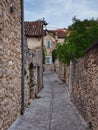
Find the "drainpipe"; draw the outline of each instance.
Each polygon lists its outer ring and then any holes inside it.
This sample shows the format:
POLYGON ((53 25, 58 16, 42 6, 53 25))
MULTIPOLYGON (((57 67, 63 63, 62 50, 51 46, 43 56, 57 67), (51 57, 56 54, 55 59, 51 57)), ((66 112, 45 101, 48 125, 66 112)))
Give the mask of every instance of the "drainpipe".
POLYGON ((21 113, 23 116, 24 112, 24 0, 21 0, 21 46, 22 58, 22 62, 21 60, 22 64, 22 68, 21 71, 22 69, 21 76, 22 76, 21 79, 21 113))
POLYGON ((42 83, 41 90, 44 86, 43 85, 43 26, 44 28, 43 24, 43 20, 42 22, 42 44, 41 45, 42 49, 41 47, 42 53, 41 51, 42 55, 42 83))
POLYGON ((45 20, 45 18, 43 18, 42 23, 42 47, 41 45, 42 49, 41 47, 42 53, 42 87, 44 87, 43 84, 43 48, 44 44, 43 46, 44 42, 44 26, 45 28, 48 24, 45 20))

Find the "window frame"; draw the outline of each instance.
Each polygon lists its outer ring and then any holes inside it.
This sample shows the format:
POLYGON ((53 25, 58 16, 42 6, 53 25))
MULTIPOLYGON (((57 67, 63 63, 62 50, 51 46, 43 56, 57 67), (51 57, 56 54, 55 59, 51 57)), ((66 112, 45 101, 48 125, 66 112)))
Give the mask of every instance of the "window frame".
POLYGON ((49 39, 47 39, 46 44, 46 46, 48 49, 51 48, 51 40, 49 39))
POLYGON ((46 64, 51 64, 52 62, 52 56, 46 56, 46 64), (47 58, 50 58, 50 62, 47 62, 47 58))

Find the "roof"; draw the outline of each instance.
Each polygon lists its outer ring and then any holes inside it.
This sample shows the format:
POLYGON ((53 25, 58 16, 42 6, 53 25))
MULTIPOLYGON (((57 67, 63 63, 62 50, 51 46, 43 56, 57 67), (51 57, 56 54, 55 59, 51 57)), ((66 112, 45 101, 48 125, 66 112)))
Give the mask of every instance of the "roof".
POLYGON ((65 38, 65 29, 58 29, 56 31, 58 39, 59 38, 65 38))
POLYGON ((62 29, 51 30, 47 30, 48 33, 52 33, 53 35, 58 37, 59 38, 65 38, 65 34, 66 30, 65 28, 60 28, 62 29))
POLYGON ((43 28, 43 24, 42 21, 34 21, 30 22, 24 22, 25 34, 25 36, 30 37, 41 37, 42 35, 43 28))

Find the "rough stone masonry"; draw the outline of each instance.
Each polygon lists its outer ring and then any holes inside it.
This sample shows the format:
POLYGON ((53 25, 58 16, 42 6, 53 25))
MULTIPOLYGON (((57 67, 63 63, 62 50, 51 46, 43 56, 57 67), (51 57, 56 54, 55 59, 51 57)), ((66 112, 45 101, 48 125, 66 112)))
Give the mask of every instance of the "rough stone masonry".
POLYGON ((81 114, 87 122, 89 127, 93 129, 94 130, 98 130, 98 41, 94 43, 92 47, 91 47, 87 50, 85 55, 84 58, 82 58, 73 62, 68 66, 63 64, 56 61, 55 65, 56 69, 56 71, 61 78, 64 79, 64 80, 68 87, 69 92, 73 102, 76 106, 81 114))
POLYGON ((21 105, 20 106, 21 100, 21 4, 20 0, 10 1, 12 0, 0 0, 0 130, 6 130, 10 125, 16 118, 19 113, 20 113, 20 109, 21 105), (11 5, 13 8, 12 12, 10 11, 11 5))

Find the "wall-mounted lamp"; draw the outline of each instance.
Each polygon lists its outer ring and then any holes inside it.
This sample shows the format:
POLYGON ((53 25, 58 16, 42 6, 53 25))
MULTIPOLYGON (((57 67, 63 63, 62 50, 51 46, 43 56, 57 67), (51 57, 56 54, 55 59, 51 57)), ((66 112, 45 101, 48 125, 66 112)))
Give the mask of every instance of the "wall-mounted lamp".
POLYGON ((42 23, 43 23, 43 27, 45 27, 45 29, 48 24, 45 20, 45 18, 43 18, 42 23))
POLYGON ((11 2, 10 7, 10 13, 13 13, 14 11, 14 6, 12 5, 15 5, 15 1, 17 0, 11 0, 10 4, 11 2))
POLYGON ((13 13, 14 12, 14 8, 11 2, 10 9, 10 13, 13 13))

